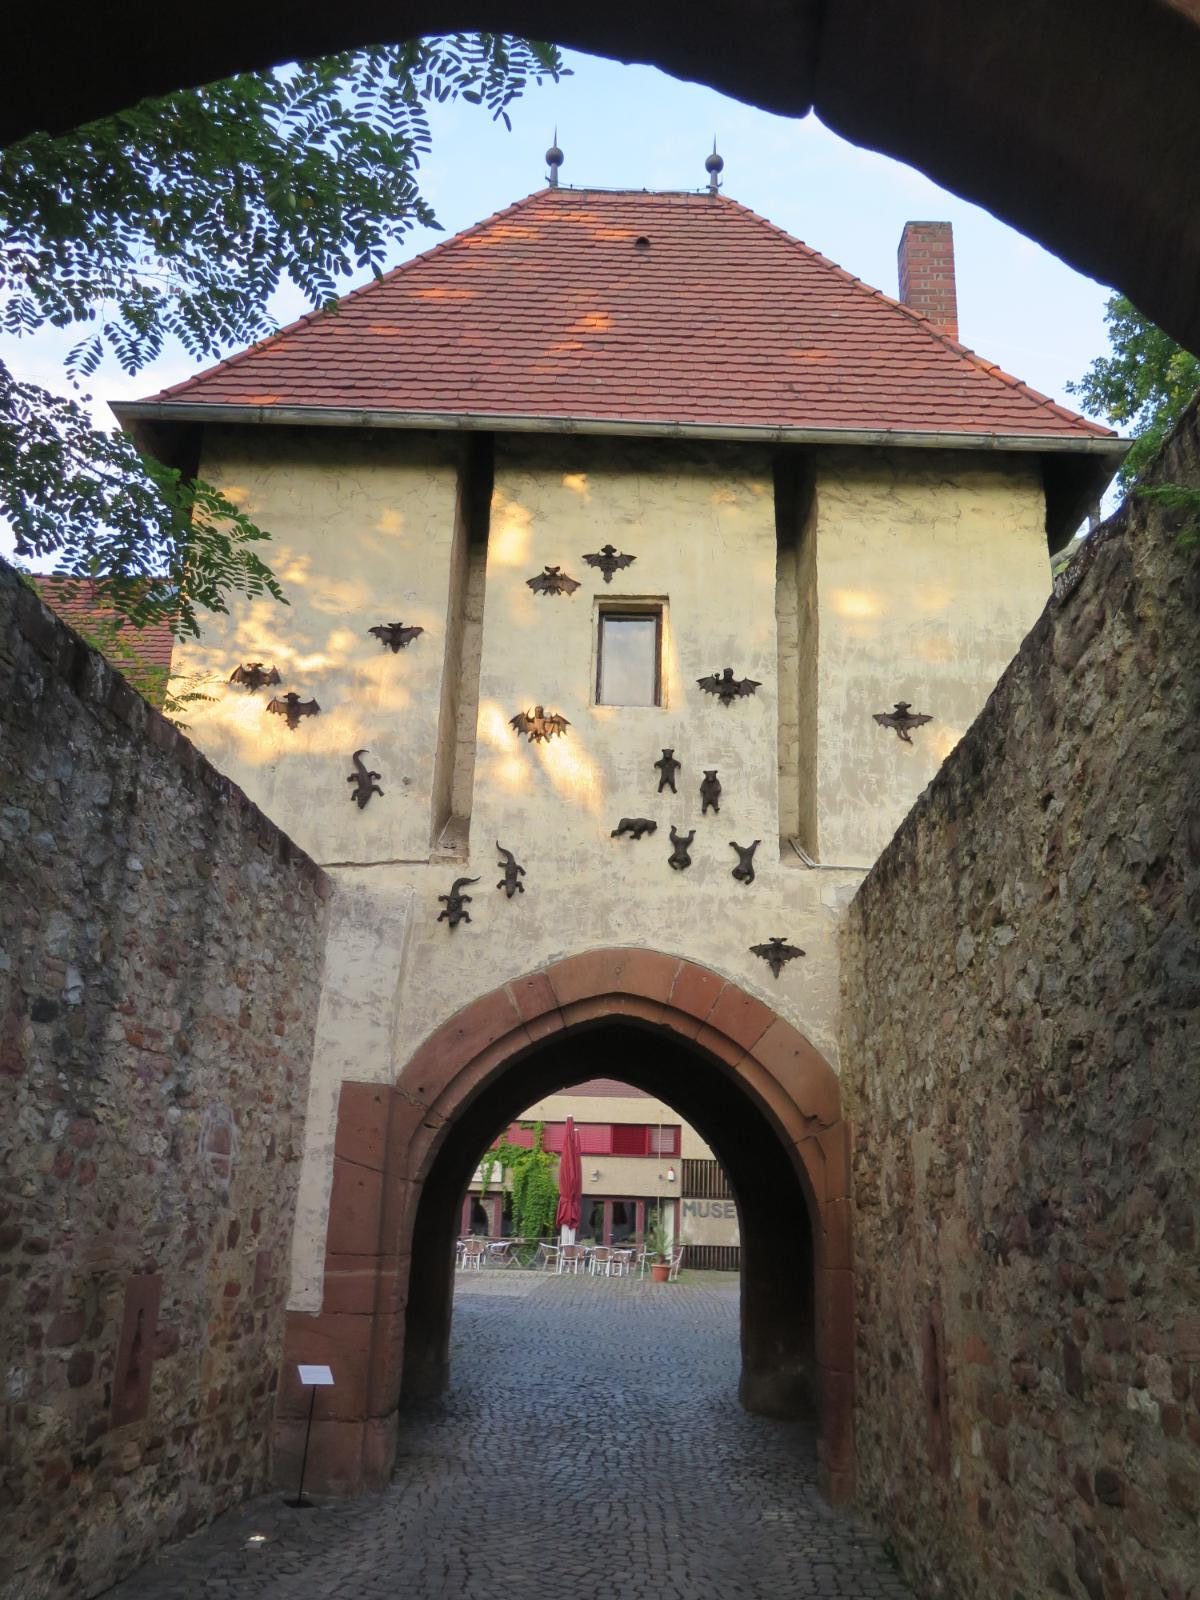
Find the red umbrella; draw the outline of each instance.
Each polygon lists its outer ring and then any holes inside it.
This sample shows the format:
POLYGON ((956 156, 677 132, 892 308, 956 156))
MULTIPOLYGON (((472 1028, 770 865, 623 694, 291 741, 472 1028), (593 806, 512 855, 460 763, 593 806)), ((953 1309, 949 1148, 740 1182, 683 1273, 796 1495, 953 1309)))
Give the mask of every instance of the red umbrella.
POLYGON ((555 1224, 558 1229, 570 1229, 573 1237, 580 1224, 582 1183, 581 1148, 572 1117, 567 1117, 559 1169, 559 1197, 556 1211, 555 1224))

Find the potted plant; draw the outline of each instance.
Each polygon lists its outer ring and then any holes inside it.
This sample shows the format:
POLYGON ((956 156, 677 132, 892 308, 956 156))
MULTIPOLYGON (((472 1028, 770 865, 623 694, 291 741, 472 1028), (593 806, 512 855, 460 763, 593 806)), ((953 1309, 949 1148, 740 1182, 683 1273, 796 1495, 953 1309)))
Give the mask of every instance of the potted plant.
POLYGON ((647 1211, 646 1234, 646 1248, 652 1252, 654 1258, 651 1263, 651 1275, 654 1282, 668 1282, 670 1268, 669 1261, 671 1241, 662 1207, 658 1206, 653 1213, 647 1211))

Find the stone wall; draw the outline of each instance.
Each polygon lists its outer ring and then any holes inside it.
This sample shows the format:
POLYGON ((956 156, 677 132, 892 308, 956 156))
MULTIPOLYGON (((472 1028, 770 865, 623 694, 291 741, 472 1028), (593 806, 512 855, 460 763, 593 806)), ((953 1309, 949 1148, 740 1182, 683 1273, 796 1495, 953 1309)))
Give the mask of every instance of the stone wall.
POLYGON ((303 1120, 322 956, 325 876, 4 566, 0 565, 0 1171, 0 1338, 4 1425, 0 1443, 0 1596, 94 1595, 167 1542, 265 1485, 303 1120))
MULTIPOLYGON (((911 813, 855 897, 844 934, 842 1077, 855 1138, 858 1467, 861 1501, 890 1531, 920 1595, 1011 1600, 1060 1595, 1099 1600, 1193 1600, 1200 1592, 1200 1072, 1200 625, 1200 551, 1178 546, 1179 516, 1136 500, 1091 540, 1070 585, 1047 609, 985 709, 911 813)), ((1200 483, 1200 428, 1193 408, 1158 464, 1160 481, 1200 483)))

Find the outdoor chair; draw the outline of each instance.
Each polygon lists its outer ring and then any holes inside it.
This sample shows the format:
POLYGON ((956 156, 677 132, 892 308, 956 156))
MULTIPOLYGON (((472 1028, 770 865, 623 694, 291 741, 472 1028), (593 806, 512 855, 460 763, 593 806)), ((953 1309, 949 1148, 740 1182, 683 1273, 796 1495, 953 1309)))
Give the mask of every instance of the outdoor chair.
POLYGON ((668 1281, 674 1281, 678 1278, 681 1268, 686 1246, 681 1243, 672 1248, 669 1254, 669 1268, 668 1281))
POLYGON ((560 1250, 557 1270, 561 1273, 569 1272, 577 1275, 581 1267, 587 1263, 587 1252, 583 1246, 577 1245, 563 1245, 560 1250))
POLYGON ((499 1267, 507 1266, 512 1264, 512 1242, 508 1240, 490 1242, 487 1246, 486 1258, 489 1265, 499 1267))
POLYGON ((601 1245, 593 1248, 588 1265, 590 1273, 594 1275, 608 1275, 613 1253, 609 1247, 601 1245))
POLYGON ((542 1271, 558 1271, 560 1247, 540 1241, 537 1248, 537 1255, 536 1266, 542 1271))
POLYGON ((656 1258, 655 1252, 647 1247, 643 1247, 638 1250, 636 1255, 639 1277, 644 1279, 648 1267, 656 1258))
POLYGON ((612 1250, 609 1264, 608 1273, 611 1276, 626 1277, 630 1275, 635 1253, 632 1248, 621 1248, 612 1250))
POLYGON ((487 1247, 486 1241, 481 1239, 467 1239, 462 1241, 461 1252, 461 1264, 463 1269, 481 1270, 487 1247))

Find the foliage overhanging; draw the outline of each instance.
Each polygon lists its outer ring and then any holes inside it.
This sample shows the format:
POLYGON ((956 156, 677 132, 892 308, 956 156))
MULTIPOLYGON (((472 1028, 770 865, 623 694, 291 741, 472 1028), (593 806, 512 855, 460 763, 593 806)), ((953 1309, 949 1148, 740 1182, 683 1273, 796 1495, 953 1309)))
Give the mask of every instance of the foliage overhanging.
MULTIPOLYGON (((416 181, 421 158, 430 149, 429 104, 463 98, 509 126, 508 106, 530 83, 558 77, 563 69, 554 47, 492 34, 458 34, 341 54, 268 73, 245 75, 141 104, 55 140, 40 134, 0 152, 0 328, 24 336, 43 326, 82 328, 66 367, 77 386, 95 374, 107 351, 132 375, 177 339, 196 360, 213 360, 274 331, 267 301, 286 279, 297 285, 314 308, 328 308, 351 272, 380 272, 388 251, 416 225, 439 226, 416 181)), ((196 608, 222 610, 230 593, 283 595, 257 549, 269 536, 218 491, 139 455, 126 435, 94 429, 82 404, 18 381, 0 364, 0 511, 14 530, 19 556, 53 556, 60 570, 101 580, 112 605, 136 623, 167 615, 178 633, 197 631, 196 608)))

